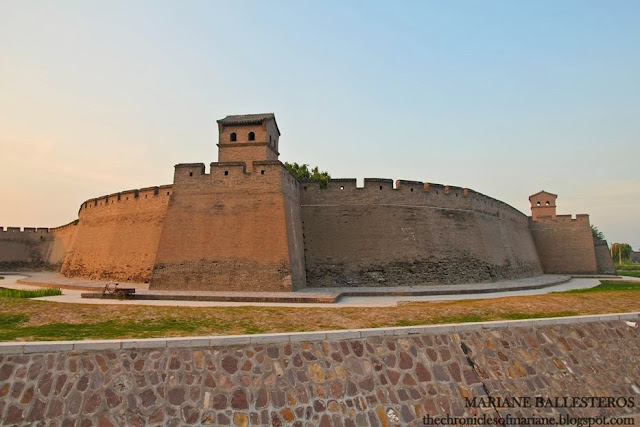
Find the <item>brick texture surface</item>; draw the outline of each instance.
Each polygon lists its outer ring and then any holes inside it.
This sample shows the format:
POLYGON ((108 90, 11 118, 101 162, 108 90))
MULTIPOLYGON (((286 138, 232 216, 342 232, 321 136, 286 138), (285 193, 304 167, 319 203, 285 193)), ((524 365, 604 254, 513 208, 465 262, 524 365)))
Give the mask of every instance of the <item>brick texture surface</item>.
POLYGON ((577 215, 574 220, 570 215, 557 215, 556 219, 545 217, 540 218, 536 221, 530 220, 530 228, 545 273, 555 274, 562 273, 592 274, 597 273, 596 256, 594 246, 592 231, 590 227, 588 215, 577 215))
POLYGON ((356 188, 354 180, 342 180, 330 183, 327 189, 320 189, 317 184, 303 184, 301 197, 308 285, 313 287, 334 286, 373 286, 418 285, 438 283, 488 282, 503 279, 534 276, 542 273, 533 241, 529 232, 527 217, 505 204, 469 190, 414 182, 399 182, 393 190, 391 182, 386 180, 365 180, 364 188, 356 188))
POLYGON ((79 215, 79 222, 74 234, 73 239, 62 266, 61 273, 66 276, 80 276, 98 279, 107 279, 128 280, 138 282, 149 282, 169 198, 172 191, 171 185, 154 188, 132 191, 88 201, 82 205, 79 215))
POLYGON ((594 239, 595 252, 597 268, 597 274, 618 274, 614 264, 611 256, 610 249, 608 245, 606 240, 594 239))
POLYGON ((287 222, 299 220, 299 215, 288 215, 286 207, 296 203, 295 193, 297 183, 279 162, 254 162, 254 173, 245 173, 243 164, 233 163, 213 163, 209 174, 203 173, 203 168, 177 165, 174 183, 175 192, 171 199, 163 228, 150 289, 222 290, 233 291, 289 291, 293 289, 292 280, 304 287, 304 276, 300 270, 302 251, 300 225, 288 226, 287 222), (290 229, 299 231, 290 243, 290 229), (290 244, 298 254, 290 253, 290 244), (295 269, 291 270, 292 258, 295 269))
POLYGON ((5 231, 0 230, 0 270, 10 270, 41 269, 56 270, 60 268, 72 242, 76 226, 70 224, 65 226, 54 228, 26 228, 22 230, 15 228, 9 228, 5 231))

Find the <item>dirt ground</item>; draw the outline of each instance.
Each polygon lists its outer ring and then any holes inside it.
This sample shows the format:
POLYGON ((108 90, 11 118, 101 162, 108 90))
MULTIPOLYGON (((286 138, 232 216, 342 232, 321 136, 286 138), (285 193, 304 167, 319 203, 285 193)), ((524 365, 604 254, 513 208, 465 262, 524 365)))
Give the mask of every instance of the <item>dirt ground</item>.
MULTIPOLYGON (((13 316, 23 316, 19 328, 57 325, 73 329, 73 325, 92 325, 104 323, 107 331, 111 323, 119 332, 109 334, 109 338, 125 338, 139 336, 145 325, 154 325, 153 330, 144 335, 166 336, 233 334, 305 331, 415 325, 515 319, 525 318, 632 312, 640 312, 640 292, 626 291, 607 291, 581 294, 552 294, 480 300, 448 301, 439 301, 403 304, 396 307, 365 308, 350 307, 302 308, 280 307, 167 307, 160 306, 60 304, 55 302, 8 298, 0 298, 0 318, 9 319, 13 316), (130 324, 130 334, 126 326, 130 324)), ((93 331, 90 335, 101 334, 93 331)))

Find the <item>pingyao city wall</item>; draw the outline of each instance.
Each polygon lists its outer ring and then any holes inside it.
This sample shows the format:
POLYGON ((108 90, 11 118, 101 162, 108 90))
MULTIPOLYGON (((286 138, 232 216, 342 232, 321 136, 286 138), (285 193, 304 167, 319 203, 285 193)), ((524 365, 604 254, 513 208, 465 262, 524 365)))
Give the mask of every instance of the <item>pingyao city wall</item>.
POLYGON ((151 282, 151 289, 290 291, 308 287, 353 286, 386 286, 449 283, 475 283, 534 276, 546 273, 615 273, 605 242, 593 240, 588 215, 556 215, 555 195, 544 191, 530 197, 533 215, 529 218, 509 205, 469 189, 422 182, 382 179, 365 179, 363 188, 357 188, 355 179, 332 179, 324 189, 316 182, 300 182, 278 161, 280 133, 273 114, 229 116, 219 121, 219 162, 212 163, 207 174, 204 164, 176 164, 173 185, 132 190, 88 200, 80 206, 77 223, 53 229, 8 228, 0 231, 0 270, 57 268, 64 276, 151 282))

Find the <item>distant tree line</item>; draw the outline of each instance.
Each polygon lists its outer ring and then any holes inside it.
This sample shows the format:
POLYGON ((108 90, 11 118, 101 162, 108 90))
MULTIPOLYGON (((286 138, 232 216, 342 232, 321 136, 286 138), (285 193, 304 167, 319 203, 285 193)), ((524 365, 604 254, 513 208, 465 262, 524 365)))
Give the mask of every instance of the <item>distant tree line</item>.
MULTIPOLYGON (((630 244, 626 243, 614 243, 610 245, 611 255, 614 262, 621 264, 628 263, 631 261, 631 256, 632 248, 630 244)), ((591 224, 592 234, 594 239, 598 239, 605 240, 604 234, 595 226, 591 224)))
POLYGON ((632 249, 631 245, 627 243, 613 243, 611 246, 611 251, 612 259, 616 262, 621 264, 630 262, 632 249))

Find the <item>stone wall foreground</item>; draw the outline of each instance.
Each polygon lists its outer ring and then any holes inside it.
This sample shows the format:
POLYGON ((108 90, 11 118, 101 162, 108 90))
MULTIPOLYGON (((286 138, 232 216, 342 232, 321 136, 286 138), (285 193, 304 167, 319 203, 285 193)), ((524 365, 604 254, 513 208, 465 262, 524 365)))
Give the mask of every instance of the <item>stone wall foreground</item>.
POLYGON ((627 325, 627 319, 639 320, 636 314, 440 326, 253 336, 52 343, 0 343, 0 418, 2 425, 126 426, 237 425, 355 426, 423 425, 423 416, 544 416, 603 417, 637 416, 640 412, 640 330, 627 325), (579 408, 560 407, 557 400, 549 407, 526 406, 521 408, 469 407, 464 398, 530 397, 534 403, 536 397, 562 398, 607 396, 616 399, 616 408, 608 400, 606 406, 579 408))

